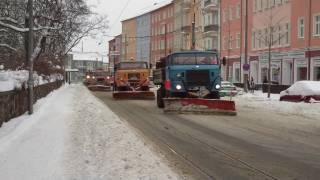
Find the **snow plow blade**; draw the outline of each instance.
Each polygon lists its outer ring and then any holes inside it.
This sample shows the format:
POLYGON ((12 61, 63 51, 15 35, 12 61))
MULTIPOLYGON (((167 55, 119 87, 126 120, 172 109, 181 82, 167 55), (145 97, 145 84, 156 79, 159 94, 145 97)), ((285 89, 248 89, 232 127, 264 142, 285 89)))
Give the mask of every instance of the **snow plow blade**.
POLYGON ((216 99, 212 99, 190 98, 164 98, 164 105, 165 103, 164 112, 167 113, 192 114, 211 115, 229 115, 233 116, 237 115, 237 114, 234 101, 220 100, 216 99))
POLYGON ((153 100, 155 99, 155 95, 154 92, 150 91, 116 91, 114 92, 113 93, 113 98, 117 100, 153 100))
POLYGON ((112 90, 111 86, 97 85, 89 85, 88 88, 89 90, 94 91, 111 91, 112 90))

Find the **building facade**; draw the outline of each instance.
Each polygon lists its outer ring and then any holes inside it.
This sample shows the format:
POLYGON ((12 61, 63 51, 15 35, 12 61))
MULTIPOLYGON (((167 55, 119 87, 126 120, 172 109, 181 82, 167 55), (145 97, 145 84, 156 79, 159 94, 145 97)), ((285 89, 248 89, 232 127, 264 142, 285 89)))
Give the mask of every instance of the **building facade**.
POLYGON ((114 64, 118 64, 121 60, 121 49, 122 39, 122 35, 118 35, 113 39, 109 41, 109 53, 108 55, 109 59, 108 68, 110 72, 112 72, 114 68, 114 64))
POLYGON ((151 36, 150 38, 151 32, 151 15, 150 13, 146 13, 136 18, 137 22, 137 28, 136 33, 137 31, 136 38, 136 59, 137 61, 141 61, 148 62, 149 64, 150 58, 150 50, 151 36))
POLYGON ((201 22, 203 27, 202 34, 202 38, 203 48, 201 49, 210 50, 220 50, 220 5, 219 0, 203 0, 201 4, 202 4, 202 9, 201 14, 202 18, 201 22))
POLYGON ((293 77, 292 77, 295 81, 305 79, 320 81, 320 1, 316 0, 308 0, 304 1, 294 0, 292 3, 292 12, 294 12, 291 17, 292 29, 291 40, 292 38, 292 49, 301 54, 301 58, 292 59, 291 63, 293 68, 293 77))
POLYGON ((136 33, 137 27, 137 23, 136 18, 133 18, 129 19, 122 21, 122 34, 121 53, 121 61, 125 61, 132 60, 130 59, 136 60, 136 39, 137 31, 136 33))
POLYGON ((220 42, 221 56, 226 57, 227 61, 227 65, 222 68, 222 75, 223 79, 233 82, 242 82, 242 78, 241 65, 243 63, 241 60, 241 55, 243 55, 243 45, 244 47, 243 39, 244 35, 243 31, 243 18, 242 9, 244 5, 241 0, 222 0, 220 6, 221 16, 220 20, 221 24, 220 42))
POLYGON ((169 3, 151 12, 151 65, 155 65, 158 60, 163 57, 164 57, 173 51, 174 43, 174 7, 173 3, 169 3))
MULTIPOLYGON (((315 0, 302 1, 296 0, 249 0, 248 7, 248 54, 247 61, 250 66, 249 77, 254 79, 256 84, 260 84, 268 81, 269 61, 269 46, 271 50, 271 68, 270 80, 275 84, 290 85, 297 81, 306 80, 320 80, 319 67, 319 47, 320 45, 318 32, 320 32, 320 18, 319 14, 320 10, 319 1, 315 0)), ((227 66, 223 68, 224 72, 224 79, 234 82, 243 82, 243 72, 242 67, 245 62, 244 59, 245 6, 244 1, 238 0, 226 0, 221 2, 221 21, 222 25, 221 30, 221 41, 222 56, 226 57, 228 61, 227 66)))
POLYGON ((190 45, 191 39, 191 11, 192 1, 190 0, 175 0, 173 1, 174 5, 174 51, 178 51, 190 49, 191 47, 191 43, 190 45))

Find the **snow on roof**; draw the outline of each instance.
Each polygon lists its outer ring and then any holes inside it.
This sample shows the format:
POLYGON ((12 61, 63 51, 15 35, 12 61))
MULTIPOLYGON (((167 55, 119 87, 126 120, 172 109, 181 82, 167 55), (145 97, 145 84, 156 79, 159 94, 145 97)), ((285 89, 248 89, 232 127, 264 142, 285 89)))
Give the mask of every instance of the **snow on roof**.
POLYGON ((298 95, 307 96, 316 95, 320 95, 320 81, 300 81, 295 83, 291 86, 291 87, 284 91, 282 91, 280 95, 282 96, 287 95, 298 95))
POLYGON ((154 4, 148 7, 141 10, 142 11, 144 11, 133 16, 127 17, 122 20, 122 22, 125 21, 130 20, 134 18, 136 18, 140 16, 142 16, 146 14, 150 13, 156 10, 166 6, 172 3, 172 0, 165 0, 163 1, 154 3, 154 4))
POLYGON ((73 60, 80 61, 101 61, 103 60, 103 56, 100 53, 96 52, 73 52, 70 54, 73 54, 73 60))

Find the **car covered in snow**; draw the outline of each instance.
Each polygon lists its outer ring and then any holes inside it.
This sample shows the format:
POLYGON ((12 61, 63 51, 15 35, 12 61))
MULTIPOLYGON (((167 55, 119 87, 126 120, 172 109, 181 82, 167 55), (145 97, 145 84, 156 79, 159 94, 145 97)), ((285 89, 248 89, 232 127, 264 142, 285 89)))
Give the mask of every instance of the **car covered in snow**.
POLYGON ((280 101, 299 102, 303 102, 301 101, 308 102, 316 102, 316 101, 320 102, 320 81, 301 81, 294 83, 292 86, 285 90, 280 93, 280 101))
POLYGON ((236 86, 232 83, 228 81, 222 81, 221 84, 221 89, 219 93, 220 95, 220 97, 231 96, 237 96, 235 95, 239 94, 240 90, 238 90, 236 86))

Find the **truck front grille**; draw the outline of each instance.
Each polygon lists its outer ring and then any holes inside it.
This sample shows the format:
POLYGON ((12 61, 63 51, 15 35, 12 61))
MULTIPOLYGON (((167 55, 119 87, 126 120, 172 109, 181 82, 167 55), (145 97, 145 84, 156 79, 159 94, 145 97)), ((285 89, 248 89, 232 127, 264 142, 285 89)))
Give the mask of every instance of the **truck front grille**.
POLYGON ((207 86, 210 82, 210 74, 208 70, 190 70, 186 72, 186 77, 187 85, 190 86, 207 86))
POLYGON ((128 80, 131 81, 139 81, 140 79, 140 73, 129 73, 128 76, 128 80))

